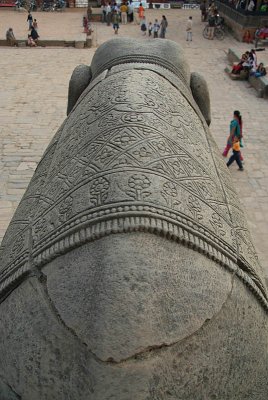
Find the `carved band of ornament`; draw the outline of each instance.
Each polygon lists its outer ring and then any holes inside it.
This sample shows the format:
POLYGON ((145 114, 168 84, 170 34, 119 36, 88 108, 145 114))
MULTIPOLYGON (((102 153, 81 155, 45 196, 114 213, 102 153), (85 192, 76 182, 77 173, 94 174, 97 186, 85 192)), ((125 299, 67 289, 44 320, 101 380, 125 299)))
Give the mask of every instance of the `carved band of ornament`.
MULTIPOLYGON (((153 233, 182 244, 199 252, 226 268, 232 273, 237 275, 240 280, 250 289, 267 312, 268 310, 268 303, 261 289, 258 281, 254 280, 236 264, 236 259, 231 257, 226 248, 222 248, 211 240, 209 244, 206 236, 195 230, 181 224, 175 224, 173 220, 169 219, 165 216, 162 217, 153 215, 148 216, 148 212, 143 215, 138 214, 128 215, 118 215, 118 211, 114 217, 107 220, 107 215, 101 219, 92 221, 82 222, 82 217, 78 226, 69 226, 69 230, 65 231, 65 234, 55 240, 51 240, 44 249, 35 250, 31 256, 33 260, 32 267, 41 267, 61 255, 88 242, 96 240, 111 234, 134 232, 134 231, 153 233)), ((24 259, 23 263, 13 263, 12 268, 13 274, 9 268, 9 276, 2 280, 0 287, 0 296, 3 297, 13 288, 19 284, 30 271, 31 267, 30 263, 24 259)), ((187 223, 186 218, 183 222, 187 223)))
POLYGON ((33 254, 38 253, 55 242, 65 237, 68 232, 76 231, 79 226, 95 225, 96 223, 114 219, 118 217, 131 218, 132 224, 135 225, 136 221, 135 217, 143 216, 152 218, 152 224, 156 221, 164 220, 175 226, 181 226, 192 234, 201 237, 210 244, 235 262, 237 258, 233 248, 221 239, 213 232, 200 223, 175 210, 171 211, 167 208, 149 204, 135 204, 131 203, 127 204, 118 203, 112 205, 102 206, 88 210, 80 214, 80 216, 76 216, 70 219, 55 230, 49 232, 36 241, 33 254))
POLYGON ((131 55, 121 56, 122 57, 112 59, 101 65, 97 69, 93 75, 92 79, 94 80, 97 76, 103 72, 103 71, 111 69, 111 68, 120 64, 134 63, 138 63, 140 64, 144 63, 149 64, 154 64, 158 66, 163 67, 172 72, 188 87, 187 81, 183 74, 181 73, 180 69, 175 67, 174 64, 160 57, 155 56, 141 55, 137 55, 133 56, 131 55))

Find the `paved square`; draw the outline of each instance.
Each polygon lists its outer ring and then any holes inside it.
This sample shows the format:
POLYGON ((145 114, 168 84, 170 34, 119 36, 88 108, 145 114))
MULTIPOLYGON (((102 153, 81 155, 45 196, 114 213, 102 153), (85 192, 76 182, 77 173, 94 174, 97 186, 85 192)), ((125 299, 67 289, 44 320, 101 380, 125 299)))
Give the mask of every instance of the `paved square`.
MULTIPOLYGON (((89 64, 96 48, 78 50, 73 48, 9 48, 1 47, 0 52, 1 75, 0 80, 0 239, 1 239, 45 149, 66 115, 67 96, 69 79, 74 68, 80 63, 89 64)), ((235 109, 240 109, 244 123, 244 144, 245 171, 240 173, 234 164, 231 168, 237 191, 246 210, 249 225, 261 262, 268 278, 268 247, 265 242, 268 232, 268 137, 267 119, 268 101, 256 97, 255 89, 248 88, 248 83, 244 82, 231 81, 223 71, 227 61, 226 54, 229 47, 235 48, 241 53, 251 47, 243 43, 239 43, 229 35, 221 42, 216 40, 210 41, 203 39, 202 32, 204 25, 200 20, 200 12, 196 10, 146 10, 147 23, 165 14, 169 23, 166 37, 181 44, 185 49, 191 69, 204 75, 209 85, 212 108, 212 118, 211 131, 221 150, 224 146, 228 133, 230 120, 235 109), (193 15, 193 42, 185 42, 185 26, 189 15, 193 15)), ((39 32, 42 39, 61 38, 69 40, 83 32, 82 19, 85 9, 76 9, 58 13, 33 12, 39 24, 39 32)), ((27 14, 8 10, 0 10, 0 38, 4 38, 6 30, 11 26, 18 38, 27 38, 27 14)), ((114 36, 112 28, 97 22, 94 26, 94 45, 96 46, 114 36)), ((139 25, 120 26, 119 36, 139 37, 143 40, 153 40, 142 36, 139 25)), ((258 53, 258 60, 268 65, 268 50, 258 53)))

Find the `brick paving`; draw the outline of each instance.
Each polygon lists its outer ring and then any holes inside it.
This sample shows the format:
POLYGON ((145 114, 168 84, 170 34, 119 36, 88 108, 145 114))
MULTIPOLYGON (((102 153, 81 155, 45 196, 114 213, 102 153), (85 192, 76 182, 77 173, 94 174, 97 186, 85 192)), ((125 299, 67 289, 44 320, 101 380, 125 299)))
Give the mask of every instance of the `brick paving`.
MULTIPOLYGON (((0 83, 0 240, 27 186, 36 166, 49 142, 64 119, 66 114, 67 95, 69 78, 75 66, 81 63, 89 64, 96 48, 88 49, 60 48, 14 49, 1 47, 0 52, 0 66, 1 70, 0 83)), ((225 143, 233 110, 240 109, 244 122, 244 143, 245 172, 238 172, 234 164, 231 169, 237 190, 248 217, 248 222, 266 277, 268 277, 268 247, 265 242, 268 232, 268 139, 267 117, 268 101, 256 97, 256 92, 245 82, 231 81, 223 71, 227 61, 226 54, 229 47, 235 48, 241 53, 251 47, 243 43, 239 43, 229 35, 221 42, 216 40, 208 41, 202 37, 203 24, 200 20, 200 12, 196 10, 146 10, 147 23, 165 14, 169 22, 167 37, 180 43, 184 47, 192 71, 198 71, 206 77, 210 91, 212 107, 212 119, 211 130, 221 150, 225 143), (193 42, 185 42, 185 25, 189 15, 193 15, 193 42)), ((70 40, 82 32, 81 22, 85 9, 76 9, 58 13, 37 12, 33 14, 39 23, 39 29, 42 39, 56 38, 70 40)), ((0 38, 4 38, 6 29, 11 25, 19 38, 27 36, 26 14, 8 10, 0 10, 0 38)), ((112 27, 95 23, 93 44, 97 46, 114 36, 112 27)), ((149 39, 142 36, 138 25, 120 26, 119 36, 141 37, 144 41, 149 39)), ((258 59, 268 65, 268 50, 258 53, 258 59)))

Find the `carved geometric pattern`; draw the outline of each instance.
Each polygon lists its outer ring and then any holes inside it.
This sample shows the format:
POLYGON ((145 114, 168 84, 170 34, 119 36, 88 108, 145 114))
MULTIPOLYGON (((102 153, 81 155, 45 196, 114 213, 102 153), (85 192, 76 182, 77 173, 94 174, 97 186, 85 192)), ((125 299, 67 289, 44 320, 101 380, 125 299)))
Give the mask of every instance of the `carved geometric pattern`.
POLYGON ((268 309, 265 290, 258 275, 258 262, 237 197, 230 180, 226 179, 226 168, 218 156, 218 152, 203 120, 198 113, 190 95, 183 95, 175 86, 155 72, 135 69, 121 75, 117 68, 116 74, 104 74, 104 78, 88 89, 60 129, 53 142, 41 161, 3 241, 0 283, 3 289, 34 265, 38 267, 61 254, 89 240, 113 233, 140 230, 162 235, 169 239, 179 241, 211 257, 234 272, 251 288, 263 305, 268 309))

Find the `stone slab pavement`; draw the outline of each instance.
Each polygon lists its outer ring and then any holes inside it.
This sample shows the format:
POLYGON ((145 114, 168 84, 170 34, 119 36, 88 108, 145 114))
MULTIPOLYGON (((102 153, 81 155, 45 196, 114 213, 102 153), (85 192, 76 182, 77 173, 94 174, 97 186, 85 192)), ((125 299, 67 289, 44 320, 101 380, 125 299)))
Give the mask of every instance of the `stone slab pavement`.
MULTIPOLYGON (((80 63, 90 63, 96 48, 78 50, 73 48, 46 48, 18 49, 1 47, 0 52, 0 237, 2 237, 14 212, 45 149, 66 115, 68 84, 73 69, 80 63)), ((255 90, 245 82, 231 81, 224 71, 227 60, 226 54, 230 46, 242 53, 251 46, 238 42, 229 35, 222 41, 208 41, 201 36, 205 23, 201 23, 199 10, 164 10, 169 23, 166 37, 181 44, 185 50, 192 70, 202 73, 208 82, 211 97, 212 113, 211 131, 221 150, 225 144, 233 111, 238 108, 242 113, 244 124, 244 149, 245 169, 243 173, 237 171, 237 167, 232 164, 231 169, 237 190, 248 218, 248 223, 266 276, 268 279, 268 247, 265 242, 268 235, 268 130, 267 126, 268 104, 267 100, 257 98, 255 90), (193 42, 185 42, 185 25, 189 15, 193 15, 193 42)), ((81 34, 81 22, 85 9, 67 11, 62 13, 33 13, 40 25, 40 33, 53 37, 81 34)), ((14 11, 0 10, 0 38, 4 36, 7 27, 12 26, 15 32, 27 34, 25 15, 14 11)), ((100 23, 94 23, 94 45, 97 46, 114 36, 112 28, 100 23)), ((129 24, 120 27, 119 36, 139 37, 143 40, 154 40, 142 36, 139 25, 129 24)), ((147 23, 155 18, 161 19, 163 10, 146 10, 147 23)), ((268 65, 268 50, 258 53, 258 60, 268 65)))
MULTIPOLYGON (((83 33, 82 18, 86 11, 85 9, 66 9, 65 11, 59 12, 32 12, 32 16, 37 20, 38 26, 38 33, 41 39, 57 39, 69 41, 75 40, 75 38, 83 33)), ((5 39, 5 35, 8 28, 12 26, 16 39, 26 39, 29 32, 27 20, 28 13, 25 11, 15 11, 12 9, 0 9, 0 39, 5 39)))

